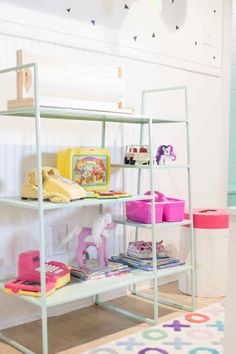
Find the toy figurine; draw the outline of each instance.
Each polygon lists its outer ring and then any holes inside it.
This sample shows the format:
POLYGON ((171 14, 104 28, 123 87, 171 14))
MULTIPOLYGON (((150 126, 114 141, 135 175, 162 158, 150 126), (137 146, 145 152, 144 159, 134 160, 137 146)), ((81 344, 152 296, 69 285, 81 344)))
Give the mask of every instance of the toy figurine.
POLYGON ((81 232, 78 235, 78 244, 76 252, 76 257, 78 265, 78 268, 83 269, 87 269, 84 258, 84 254, 88 248, 88 247, 92 246, 96 247, 98 256, 99 266, 103 267, 108 265, 108 259, 106 249, 106 242, 109 236, 109 231, 107 230, 114 228, 114 224, 112 218, 112 216, 109 212, 99 217, 95 221, 92 228, 83 228, 81 232), (90 237, 93 240, 86 239, 90 237))
POLYGON ((173 149, 172 145, 162 145, 158 147, 157 151, 157 155, 155 156, 157 164, 160 165, 164 165, 172 161, 174 161, 176 160, 176 156, 173 149))

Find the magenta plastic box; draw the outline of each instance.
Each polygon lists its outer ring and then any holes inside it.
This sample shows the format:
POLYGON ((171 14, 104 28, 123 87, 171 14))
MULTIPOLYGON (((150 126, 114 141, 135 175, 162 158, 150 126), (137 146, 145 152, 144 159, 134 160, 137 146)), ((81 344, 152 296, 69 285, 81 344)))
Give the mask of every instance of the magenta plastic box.
MULTIPOLYGON (((166 198, 163 194, 159 192, 155 192, 156 197, 155 198, 155 220, 157 224, 163 221, 172 222, 182 221, 184 218, 184 210, 185 204, 184 200, 181 200, 173 198, 166 198)), ((126 202, 126 215, 128 219, 138 222, 147 224, 151 224, 151 200, 142 200, 138 201, 126 202)), ((145 193, 150 195, 150 192, 145 193)))
MULTIPOLYGON (((136 200, 138 201, 127 202, 126 205, 126 214, 127 218, 133 221, 139 222, 141 223, 150 224, 152 221, 151 216, 152 218, 151 211, 151 200, 136 200)), ((158 223, 162 222, 163 218, 163 216, 164 202, 155 202, 155 219, 156 223, 158 223)))
POLYGON ((174 222, 183 221, 184 217, 184 214, 185 202, 186 201, 173 198, 167 198, 168 201, 165 203, 163 213, 163 221, 172 222, 174 222))

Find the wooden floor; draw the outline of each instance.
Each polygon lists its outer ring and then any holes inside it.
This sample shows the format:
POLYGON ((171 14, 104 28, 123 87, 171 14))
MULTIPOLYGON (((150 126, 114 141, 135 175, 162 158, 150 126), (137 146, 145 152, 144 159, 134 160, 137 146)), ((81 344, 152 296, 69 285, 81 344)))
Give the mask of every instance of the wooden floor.
MULTIPOLYGON (((49 354, 59 353, 62 354, 78 354, 103 344, 149 327, 146 323, 139 323, 135 320, 112 311, 102 309, 98 306, 90 306, 90 307, 72 312, 64 315, 50 318, 48 322, 49 328, 49 354)), ((19 342, 36 353, 41 353, 41 334, 40 321, 36 321, 28 324, 8 329, 3 332, 6 335, 19 342)), ((152 307, 150 301, 141 299, 131 295, 112 301, 112 304, 121 306, 121 307, 152 318, 152 307)), ((183 294, 177 290, 178 283, 174 282, 160 287, 159 295, 166 298, 180 303, 191 304, 191 298, 183 294)), ((160 304, 159 309, 160 323, 178 316, 185 312, 160 304)), ((222 300, 222 298, 197 298, 197 309, 222 300)), ((20 352, 0 342, 0 354, 16 354, 20 352)))

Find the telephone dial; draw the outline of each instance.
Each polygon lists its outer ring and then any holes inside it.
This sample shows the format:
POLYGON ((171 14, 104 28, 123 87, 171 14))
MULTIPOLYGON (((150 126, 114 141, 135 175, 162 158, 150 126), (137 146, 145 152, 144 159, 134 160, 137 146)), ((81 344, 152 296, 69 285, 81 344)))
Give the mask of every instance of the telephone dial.
MULTIPOLYGON (((43 195, 43 199, 47 199, 54 203, 67 203, 73 200, 77 199, 86 198, 86 192, 84 188, 80 186, 75 182, 66 178, 62 177, 57 169, 53 167, 43 167, 42 170, 43 195)), ((37 169, 32 169, 27 173, 24 184, 21 191, 21 199, 38 199, 38 182, 37 169)))

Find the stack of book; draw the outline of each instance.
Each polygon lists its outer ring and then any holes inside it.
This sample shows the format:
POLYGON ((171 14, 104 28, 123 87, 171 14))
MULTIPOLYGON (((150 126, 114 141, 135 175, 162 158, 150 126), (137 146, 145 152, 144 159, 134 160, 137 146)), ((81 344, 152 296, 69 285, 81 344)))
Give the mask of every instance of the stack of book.
MULTIPOLYGON (((123 263, 121 264, 127 265, 131 267, 141 269, 147 271, 152 271, 153 269, 153 262, 152 258, 143 258, 132 256, 125 254, 121 254, 118 256, 114 256, 109 259, 117 263, 123 263)), ((185 263, 176 258, 167 256, 163 256, 159 257, 158 255, 157 260, 157 269, 161 269, 165 268, 178 266, 180 265, 184 265, 185 263)))
POLYGON ((108 266, 104 267, 90 267, 87 269, 81 269, 74 267, 72 267, 71 272, 72 275, 84 281, 93 280, 97 280, 102 279, 108 277, 114 277, 124 275, 129 273, 130 271, 129 266, 121 263, 111 262, 108 266))

